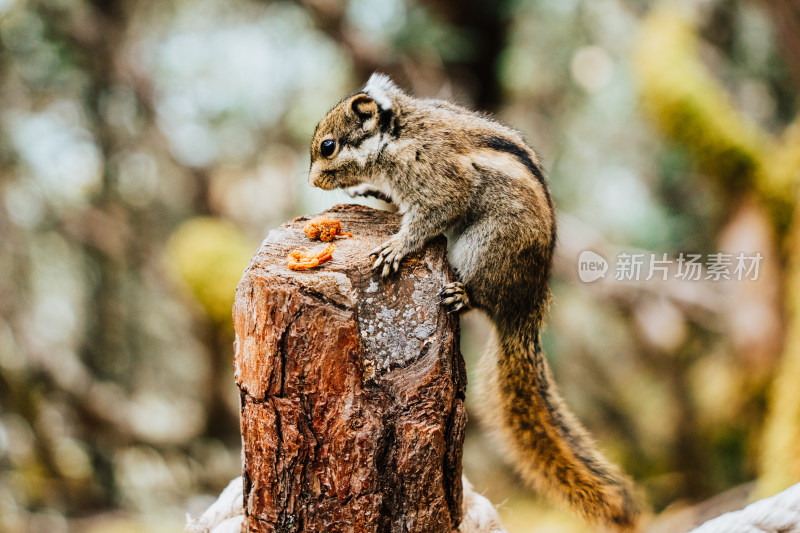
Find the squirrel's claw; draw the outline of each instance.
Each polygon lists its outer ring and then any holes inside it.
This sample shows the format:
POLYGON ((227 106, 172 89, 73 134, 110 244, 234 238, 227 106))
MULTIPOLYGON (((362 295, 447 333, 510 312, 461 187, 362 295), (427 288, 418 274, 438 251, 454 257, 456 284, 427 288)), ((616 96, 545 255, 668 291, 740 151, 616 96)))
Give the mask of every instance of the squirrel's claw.
POLYGON ((466 289, 463 283, 459 282, 454 282, 446 284, 438 293, 442 298, 441 304, 448 308, 447 313, 455 313, 469 308, 470 306, 469 298, 466 292, 466 289))
POLYGON ((383 251, 389 246, 390 246, 390 241, 386 241, 379 246, 375 248, 371 251, 369 255, 372 256, 380 256, 383 251))
POLYGON ((386 277, 392 272, 397 272, 401 262, 405 254, 402 250, 401 244, 394 239, 390 239, 372 251, 369 256, 377 256, 372 267, 373 270, 378 270, 382 265, 381 276, 386 277))
POLYGON ((464 304, 460 302, 455 305, 448 308, 446 312, 448 314, 456 314, 468 307, 464 304))

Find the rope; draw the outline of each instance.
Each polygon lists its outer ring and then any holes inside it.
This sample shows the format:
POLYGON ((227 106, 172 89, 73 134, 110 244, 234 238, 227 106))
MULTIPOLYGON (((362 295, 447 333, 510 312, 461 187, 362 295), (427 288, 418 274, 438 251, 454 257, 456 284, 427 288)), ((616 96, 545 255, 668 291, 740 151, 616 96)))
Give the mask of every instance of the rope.
MULTIPOLYGON (((707 522, 689 533, 800 533, 800 483, 774 496, 756 502, 739 511, 727 513, 707 522)), ((240 533, 244 519, 244 510, 242 504, 242 477, 233 480, 216 501, 201 517, 188 522, 185 531, 193 533, 240 533)), ((462 478, 464 490, 463 505, 463 519, 458 533, 505 533, 494 506, 484 497, 474 491, 466 478, 462 478)))
MULTIPOLYGON (((233 479, 216 501, 198 518, 192 520, 187 517, 187 523, 185 527, 185 533, 241 533, 244 523, 244 513, 242 491, 242 477, 233 479)), ((463 518, 458 533, 507 533, 500 524, 499 518, 495 509, 489 500, 474 491, 466 478, 462 476, 463 488, 463 518)))
POLYGON ((187 516, 187 523, 184 529, 185 533, 241 533, 244 523, 243 492, 242 477, 237 477, 230 482, 217 499, 199 518, 192 520, 187 516))
POLYGON ((729 512, 707 522, 689 533, 800 533, 800 483, 774 496, 756 502, 739 511, 729 512))

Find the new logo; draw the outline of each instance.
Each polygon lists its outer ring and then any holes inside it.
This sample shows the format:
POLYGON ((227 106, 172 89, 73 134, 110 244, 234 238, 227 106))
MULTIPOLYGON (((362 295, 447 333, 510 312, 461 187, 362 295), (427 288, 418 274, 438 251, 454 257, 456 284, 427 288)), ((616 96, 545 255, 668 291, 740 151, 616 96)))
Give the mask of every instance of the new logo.
POLYGON ((604 277, 609 267, 608 261, 600 255, 590 250, 584 250, 580 255, 578 259, 578 274, 581 281, 587 283, 592 282, 604 277))

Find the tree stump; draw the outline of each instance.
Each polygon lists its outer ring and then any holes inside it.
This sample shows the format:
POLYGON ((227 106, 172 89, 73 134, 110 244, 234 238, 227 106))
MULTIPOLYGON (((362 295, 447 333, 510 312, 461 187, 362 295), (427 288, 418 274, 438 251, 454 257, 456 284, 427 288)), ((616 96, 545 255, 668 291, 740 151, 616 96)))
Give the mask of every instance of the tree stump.
POLYGON ((300 217, 271 232, 254 257, 237 288, 233 314, 236 333, 235 378, 240 389, 246 527, 248 532, 452 532, 459 526, 462 500, 461 459, 466 414, 464 409, 465 369, 459 349, 458 320, 443 311, 437 291, 454 277, 445 259, 446 241, 441 236, 404 260, 400 272, 384 280, 372 273, 369 252, 397 231, 401 218, 395 214, 344 204, 322 214, 341 221, 343 229, 355 236, 336 240, 333 258, 317 269, 295 272, 286 266, 287 253, 298 247, 321 249, 325 244, 308 240, 301 229, 309 217, 300 217))

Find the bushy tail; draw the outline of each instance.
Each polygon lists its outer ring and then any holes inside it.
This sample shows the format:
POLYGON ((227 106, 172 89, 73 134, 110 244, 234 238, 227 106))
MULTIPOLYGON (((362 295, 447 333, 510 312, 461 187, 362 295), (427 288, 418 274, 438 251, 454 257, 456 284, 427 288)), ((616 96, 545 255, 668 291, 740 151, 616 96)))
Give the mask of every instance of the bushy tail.
POLYGON ((534 326, 517 330, 497 331, 484 360, 482 404, 484 421, 499 434, 510 460, 526 481, 566 503, 590 521, 605 524, 622 531, 637 531, 640 513, 633 496, 631 483, 598 452, 591 437, 567 408, 558 394, 534 326))

